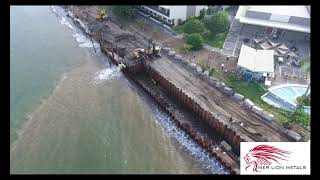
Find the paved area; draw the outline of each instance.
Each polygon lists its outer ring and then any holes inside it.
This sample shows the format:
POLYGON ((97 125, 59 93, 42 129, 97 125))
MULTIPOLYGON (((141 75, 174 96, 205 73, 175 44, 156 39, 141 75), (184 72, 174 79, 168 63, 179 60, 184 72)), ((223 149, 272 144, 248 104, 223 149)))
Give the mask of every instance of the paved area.
POLYGON ((178 34, 169 27, 147 15, 139 11, 136 12, 138 12, 137 15, 144 20, 144 22, 150 25, 152 25, 158 27, 161 31, 169 34, 173 36, 177 36, 178 34))
POLYGON ((234 19, 233 18, 231 25, 230 24, 230 29, 228 34, 225 40, 221 53, 228 56, 239 56, 238 51, 236 51, 237 44, 239 40, 240 31, 241 29, 241 25, 238 20, 234 19))

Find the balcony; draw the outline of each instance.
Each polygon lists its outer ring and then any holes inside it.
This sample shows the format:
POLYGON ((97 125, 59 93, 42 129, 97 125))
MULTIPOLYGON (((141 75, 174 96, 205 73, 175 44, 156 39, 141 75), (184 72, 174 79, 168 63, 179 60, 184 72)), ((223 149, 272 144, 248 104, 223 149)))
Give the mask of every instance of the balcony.
POLYGON ((159 13, 168 17, 170 16, 170 10, 168 9, 163 8, 159 6, 146 6, 149 8, 159 13))

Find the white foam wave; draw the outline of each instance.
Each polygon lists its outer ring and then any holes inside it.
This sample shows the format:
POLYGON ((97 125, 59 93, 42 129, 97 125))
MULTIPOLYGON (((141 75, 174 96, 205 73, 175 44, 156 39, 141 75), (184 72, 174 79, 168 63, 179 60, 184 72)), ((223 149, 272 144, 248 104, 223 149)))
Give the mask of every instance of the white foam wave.
POLYGON ((90 39, 84 35, 82 34, 77 34, 79 33, 72 35, 76 40, 79 44, 79 47, 84 48, 93 48, 93 46, 94 44, 95 49, 98 51, 100 51, 99 44, 96 42, 94 40, 92 45, 92 43, 90 39))
POLYGON ((165 113, 161 111, 157 108, 151 108, 153 109, 155 118, 159 121, 156 122, 160 123, 163 128, 163 131, 168 135, 178 141, 182 148, 187 151, 195 157, 199 163, 200 166, 213 173, 222 174, 228 174, 228 172, 223 166, 220 162, 217 161, 214 157, 210 157, 209 154, 194 141, 190 138, 190 136, 181 129, 175 125, 171 118, 165 113))
POLYGON ((56 10, 54 6, 51 6, 51 10, 55 13, 56 13, 56 10))
POLYGON ((67 21, 65 17, 61 17, 63 18, 60 20, 60 23, 66 26, 71 29, 74 29, 74 27, 67 21))
POLYGON ((115 79, 119 78, 121 75, 120 68, 118 67, 113 67, 105 69, 104 69, 96 73, 95 79, 94 77, 96 83, 99 84, 102 82, 107 81, 105 80, 115 79))

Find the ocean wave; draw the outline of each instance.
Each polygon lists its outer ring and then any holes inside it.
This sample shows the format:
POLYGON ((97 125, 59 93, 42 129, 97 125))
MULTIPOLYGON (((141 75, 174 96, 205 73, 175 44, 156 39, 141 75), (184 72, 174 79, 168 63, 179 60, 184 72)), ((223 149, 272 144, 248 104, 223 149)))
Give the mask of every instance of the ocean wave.
POLYGON ((194 157, 195 157, 199 164, 201 166, 206 170, 212 173, 223 174, 228 174, 228 172, 223 165, 219 162, 213 157, 210 157, 208 152, 206 151, 201 147, 192 139, 191 139, 189 135, 181 129, 175 125, 171 118, 165 113, 161 111, 158 108, 154 107, 152 109, 154 112, 155 119, 158 119, 157 123, 159 123, 163 129, 166 135, 175 139, 179 144, 182 149, 187 151, 188 152, 194 157))
POLYGON ((55 13, 57 12, 54 6, 51 6, 51 10, 55 13))
POLYGON ((121 76, 121 72, 119 67, 115 67, 115 66, 110 68, 104 69, 102 70, 97 72, 95 78, 94 78, 96 83, 99 84, 107 80, 116 79, 120 77, 121 76))
POLYGON ((74 27, 67 21, 65 17, 61 17, 63 18, 60 20, 60 23, 66 26, 71 29, 74 29, 74 27))
POLYGON ((84 48, 93 48, 93 46, 94 44, 94 48, 95 47, 97 51, 100 51, 99 44, 93 40, 93 44, 92 43, 90 39, 91 38, 89 38, 82 34, 77 33, 77 34, 72 35, 76 40, 79 44, 79 47, 84 48))

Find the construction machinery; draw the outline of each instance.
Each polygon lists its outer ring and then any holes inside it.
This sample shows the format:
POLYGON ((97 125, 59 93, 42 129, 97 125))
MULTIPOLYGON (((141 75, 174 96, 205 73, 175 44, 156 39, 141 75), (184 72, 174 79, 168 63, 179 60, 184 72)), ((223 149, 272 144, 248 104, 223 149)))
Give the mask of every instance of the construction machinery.
POLYGON ((99 9, 97 13, 96 19, 99 21, 103 21, 103 20, 107 19, 107 14, 105 10, 106 9, 99 9))
POLYGON ((160 50, 161 52, 161 48, 160 46, 156 46, 155 42, 151 39, 149 41, 149 45, 146 55, 147 53, 148 58, 156 57, 155 58, 161 57, 160 50))
POLYGON ((136 59, 140 59, 140 57, 144 57, 145 51, 145 49, 141 48, 136 48, 138 49, 134 49, 133 52, 133 58, 136 59))

